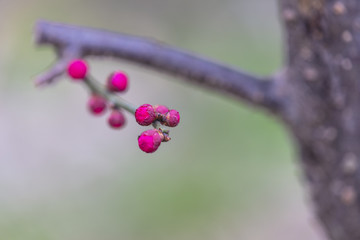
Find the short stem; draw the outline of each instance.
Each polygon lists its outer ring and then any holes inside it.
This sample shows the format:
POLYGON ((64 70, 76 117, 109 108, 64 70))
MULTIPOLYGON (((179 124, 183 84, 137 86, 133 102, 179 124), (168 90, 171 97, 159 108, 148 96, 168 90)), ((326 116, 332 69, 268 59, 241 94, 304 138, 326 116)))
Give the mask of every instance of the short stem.
POLYGON ((161 128, 161 124, 160 121, 157 120, 153 122, 152 125, 154 128, 159 129, 161 128))
POLYGON ((84 82, 87 86, 92 92, 93 93, 102 96, 115 106, 121 108, 125 109, 127 111, 132 114, 135 114, 136 108, 136 107, 132 105, 133 104, 127 102, 123 99, 112 93, 106 90, 106 88, 96 81, 96 80, 89 76, 87 76, 84 80, 84 82))

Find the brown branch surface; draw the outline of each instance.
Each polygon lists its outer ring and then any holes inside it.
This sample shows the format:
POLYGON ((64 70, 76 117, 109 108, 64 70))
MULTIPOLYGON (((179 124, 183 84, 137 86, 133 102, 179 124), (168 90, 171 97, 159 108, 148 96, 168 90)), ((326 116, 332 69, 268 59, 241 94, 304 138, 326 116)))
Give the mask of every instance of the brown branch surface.
POLYGON ((250 75, 238 70, 214 62, 149 39, 121 34, 107 31, 44 21, 40 21, 36 26, 35 37, 37 45, 52 45, 56 50, 59 56, 58 62, 47 72, 37 78, 36 83, 40 85, 51 82, 65 71, 67 64, 71 59, 78 58, 83 58, 89 56, 109 56, 126 60, 146 66, 163 72, 181 77, 189 82, 197 84, 211 89, 217 92, 221 92, 235 97, 274 112, 278 110, 280 106, 278 97, 274 94, 273 87, 273 81, 266 81, 272 79, 264 79, 250 75))

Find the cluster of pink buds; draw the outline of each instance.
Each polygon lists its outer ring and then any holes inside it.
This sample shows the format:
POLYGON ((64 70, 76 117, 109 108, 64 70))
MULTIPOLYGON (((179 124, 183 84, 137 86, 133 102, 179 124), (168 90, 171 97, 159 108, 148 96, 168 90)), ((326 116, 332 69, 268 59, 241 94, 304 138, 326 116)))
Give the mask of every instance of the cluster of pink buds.
MULTIPOLYGON (((91 96, 88 101, 88 108, 91 114, 100 116, 105 113, 109 105, 106 96, 92 89, 93 90, 91 96)), ((71 61, 67 69, 69 75, 73 80, 78 81, 89 81, 88 71, 89 67, 85 61, 80 59, 71 61)), ((107 78, 106 88, 110 94, 110 92, 123 92, 127 89, 128 83, 128 79, 125 73, 118 71, 113 73, 107 78)), ((121 110, 118 106, 112 106, 112 111, 108 118, 108 122, 109 126, 115 129, 122 128, 125 124, 126 120, 124 115, 121 110)))
POLYGON ((77 59, 70 62, 67 69, 68 75, 75 81, 84 82, 89 88, 92 94, 88 101, 88 110, 94 115, 103 115, 109 107, 112 109, 108 119, 109 126, 116 129, 123 127, 126 121, 122 109, 126 110, 135 115, 136 122, 142 126, 146 126, 153 125, 154 129, 144 131, 138 138, 138 143, 141 150, 147 153, 151 153, 156 151, 162 142, 166 142, 170 140, 169 134, 169 130, 163 130, 160 126, 174 127, 178 125, 180 120, 179 112, 175 110, 169 110, 167 106, 145 104, 136 109, 134 107, 120 99, 115 99, 114 94, 124 92, 128 89, 128 77, 123 71, 114 71, 107 79, 105 86, 100 86, 90 77, 88 72, 89 70, 88 64, 82 59, 77 59))
MULTIPOLYGON (((179 124, 180 118, 179 112, 175 110, 170 110, 165 106, 161 105, 157 105, 153 106, 149 104, 144 104, 136 109, 135 114, 135 118, 138 124, 142 126, 146 126, 158 123, 170 127, 175 127, 179 124)), ((138 141, 140 149, 147 153, 151 153, 157 150, 161 142, 166 142, 170 140, 170 138, 168 135, 168 131, 165 131, 160 128, 158 129, 148 130, 144 132, 139 136, 138 141)))

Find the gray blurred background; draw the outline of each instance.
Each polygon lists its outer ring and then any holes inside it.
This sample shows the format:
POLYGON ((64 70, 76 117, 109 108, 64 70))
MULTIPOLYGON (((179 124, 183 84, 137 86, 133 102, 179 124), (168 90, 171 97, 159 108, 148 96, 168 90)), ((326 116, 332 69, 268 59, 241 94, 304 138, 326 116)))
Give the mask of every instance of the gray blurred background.
POLYGON ((182 118, 180 126, 170 132, 174 140, 165 144, 153 155, 146 155, 138 149, 136 138, 144 129, 136 124, 132 116, 127 115, 128 123, 125 129, 119 131, 109 130, 105 117, 92 117, 86 110, 87 93, 81 85, 72 83, 64 76, 56 85, 41 89, 35 88, 32 81, 34 77, 53 63, 55 58, 51 48, 36 48, 33 44, 32 30, 37 19, 45 19, 89 26, 154 38, 260 75, 272 74, 281 66, 283 45, 275 0, 117 0, 71 0, 54 1, 36 0, 0 0, 0 239, 9 240, 188 240, 231 240, 240 239, 263 240, 293 239, 298 240, 308 239, 321 240, 321 234, 311 211, 311 205, 301 183, 302 179, 294 157, 295 153, 285 129, 269 115, 255 110, 234 101, 180 82, 174 78, 118 60, 89 58, 92 74, 101 81, 113 70, 125 70, 130 76, 130 89, 123 97, 137 105, 145 103, 168 105, 179 110, 182 118))

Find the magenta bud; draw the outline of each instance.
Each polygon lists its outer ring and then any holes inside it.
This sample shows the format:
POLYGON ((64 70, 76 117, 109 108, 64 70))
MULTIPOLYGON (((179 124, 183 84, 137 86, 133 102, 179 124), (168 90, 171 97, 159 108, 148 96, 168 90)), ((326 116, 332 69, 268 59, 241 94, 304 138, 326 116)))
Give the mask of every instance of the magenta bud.
POLYGON ((128 85, 128 79, 127 75, 123 72, 118 71, 113 73, 108 77, 107 82, 107 88, 109 91, 116 92, 122 92, 126 90, 128 85))
POLYGON ((179 124, 180 118, 179 112, 173 109, 171 110, 167 113, 166 114, 165 116, 164 125, 171 127, 175 127, 179 124))
POLYGON ((124 126, 126 121, 125 118, 124 114, 121 111, 117 110, 113 110, 110 115, 108 119, 108 123, 110 127, 115 128, 115 129, 120 128, 124 126))
POLYGON ((95 115, 99 115, 103 113, 106 109, 107 102, 106 99, 101 96, 96 95, 92 95, 88 102, 88 108, 91 113, 95 115))
POLYGON ((156 151, 160 145, 163 139, 162 134, 159 130, 155 129, 151 129, 151 130, 144 131, 138 138, 138 144, 141 150, 147 153, 152 153, 156 151))
POLYGON ((87 64, 84 60, 80 59, 76 59, 69 63, 67 70, 68 74, 72 79, 77 80, 81 80, 85 78, 88 70, 88 68, 87 64))
POLYGON ((156 114, 154 108, 149 104, 144 104, 135 110, 135 118, 138 124, 143 126, 147 126, 153 123, 156 119, 156 114))
POLYGON ((162 105, 156 105, 153 107, 156 112, 157 113, 165 115, 169 110, 166 106, 162 105))

